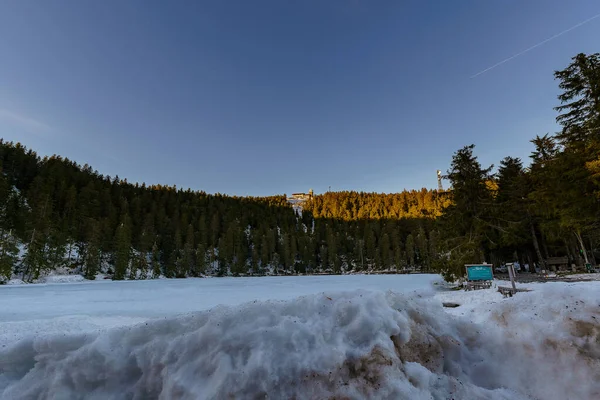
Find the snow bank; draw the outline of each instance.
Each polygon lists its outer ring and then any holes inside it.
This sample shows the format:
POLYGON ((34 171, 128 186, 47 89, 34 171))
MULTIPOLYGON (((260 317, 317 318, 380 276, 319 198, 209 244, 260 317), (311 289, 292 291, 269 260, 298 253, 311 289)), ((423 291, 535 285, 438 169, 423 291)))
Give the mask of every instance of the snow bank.
POLYGON ((7 285, 22 285, 26 283, 23 280, 19 279, 11 279, 6 282, 7 285))
MULTIPOLYGON (((33 281, 31 284, 45 284, 66 283, 75 283, 88 282, 89 280, 85 279, 82 275, 76 274, 48 274, 50 275, 43 276, 33 281)), ((18 278, 14 278, 7 281, 6 285, 28 285, 30 284, 18 278)))
POLYGON ((445 313, 439 299, 410 297, 393 293, 357 291, 306 296, 292 301, 252 303, 236 307, 217 307, 212 310, 147 322, 102 333, 29 338, 0 353, 0 395, 3 399, 50 398, 122 399, 171 398, 186 399, 259 398, 282 399, 340 398, 411 399, 600 399, 600 340, 598 283, 591 285, 550 287, 537 293, 520 293, 509 302, 501 302, 484 325, 445 313))
POLYGON ((81 275, 76 274, 74 275, 49 275, 39 279, 39 283, 78 283, 88 281, 81 275))

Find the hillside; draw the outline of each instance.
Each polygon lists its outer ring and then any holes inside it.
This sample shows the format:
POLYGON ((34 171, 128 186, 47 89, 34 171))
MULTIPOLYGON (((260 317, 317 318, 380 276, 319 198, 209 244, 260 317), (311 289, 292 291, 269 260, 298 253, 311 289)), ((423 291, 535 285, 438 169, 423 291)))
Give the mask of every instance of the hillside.
POLYGON ((2 246, 0 274, 4 280, 16 277, 25 281, 33 281, 50 272, 79 273, 92 280, 99 271, 116 279, 138 279, 213 275, 335 273, 364 270, 404 269, 410 266, 430 267, 430 261, 436 254, 436 232, 432 231, 432 220, 440 211, 435 192, 426 190, 406 192, 392 195, 345 192, 318 195, 304 205, 304 212, 299 213, 287 202, 285 195, 265 197, 235 197, 180 189, 168 186, 132 184, 123 179, 105 176, 86 165, 82 166, 59 156, 41 158, 20 144, 1 142, 0 147, 0 238, 2 246))

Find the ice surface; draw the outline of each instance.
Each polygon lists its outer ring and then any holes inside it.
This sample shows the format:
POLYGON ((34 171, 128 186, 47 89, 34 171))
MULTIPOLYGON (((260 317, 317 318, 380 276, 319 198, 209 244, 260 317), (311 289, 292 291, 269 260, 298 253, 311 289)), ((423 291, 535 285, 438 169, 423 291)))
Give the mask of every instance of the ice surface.
MULTIPOLYGON (((338 398, 361 399, 592 399, 600 398, 600 282, 531 284, 532 291, 506 299, 492 290, 433 294, 408 290, 401 294, 385 291, 395 277, 357 277, 314 277, 300 284, 300 278, 248 279, 256 285, 248 291, 267 298, 272 293, 261 291, 280 283, 283 290, 275 290, 285 301, 259 301, 149 320, 133 326, 125 326, 104 331, 63 335, 45 334, 27 338, 0 352, 0 399, 54 398, 119 399, 243 399, 250 398, 287 399, 338 398), (443 309, 441 303, 450 299, 463 305, 455 309, 443 309), (293 299, 302 289, 319 293, 293 299), (361 281, 373 291, 355 290, 361 281)), ((181 301, 188 295, 194 302, 192 287, 173 288, 170 281, 160 281, 165 287, 149 285, 162 302, 181 301)), ((81 286, 114 293, 116 302, 125 308, 117 283, 83 285, 45 286, 56 291, 81 286)), ((206 299, 205 306, 232 297, 240 301, 248 300, 244 296, 226 295, 244 288, 225 282, 226 290, 211 289, 212 302, 206 299)), ((86 291, 80 289, 64 296, 71 300, 86 291)), ((394 285, 405 289, 399 276, 394 285)), ((156 306, 160 300, 151 300, 148 307, 156 306)), ((51 308, 52 297, 47 297, 47 308, 51 308)), ((107 308, 105 299, 97 310, 107 308)), ((137 295, 149 291, 141 286, 137 295)), ((94 304, 88 299, 81 308, 94 304)), ((141 312, 132 302, 140 319, 141 312)), ((8 288, 6 293, 22 289, 8 288)), ((123 289, 135 286, 123 284, 123 289)))
POLYGON ((44 284, 17 286, 0 286, 0 349, 28 335, 43 335, 51 333, 65 334, 96 331, 120 325, 131 325, 150 318, 172 316, 182 313, 204 310, 220 305, 236 305, 256 300, 283 300, 320 292, 358 289, 408 291, 430 289, 433 282, 441 279, 435 275, 370 275, 366 276, 319 276, 240 278, 206 278, 170 279, 139 281, 115 281, 103 280, 80 283, 44 284))

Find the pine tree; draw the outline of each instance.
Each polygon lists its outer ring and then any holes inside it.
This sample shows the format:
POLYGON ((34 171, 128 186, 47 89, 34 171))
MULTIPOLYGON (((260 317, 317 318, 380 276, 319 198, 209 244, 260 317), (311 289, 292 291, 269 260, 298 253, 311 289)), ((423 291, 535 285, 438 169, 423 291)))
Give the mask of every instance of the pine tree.
POLYGON ((183 258, 183 248, 181 232, 178 226, 175 229, 173 244, 174 242, 173 248, 169 257, 167 265, 165 269, 165 276, 169 278, 181 278, 185 277, 184 273, 183 258))
POLYGON ((459 150, 454 154, 450 169, 447 176, 452 185, 451 197, 452 203, 443 211, 442 224, 446 238, 446 247, 450 253, 450 258, 441 271, 449 280, 464 275, 464 264, 483 262, 485 253, 489 246, 489 239, 487 235, 491 226, 490 222, 492 202, 492 193, 488 184, 491 179, 490 175, 491 167, 483 169, 473 153, 474 145, 469 145, 459 150))
POLYGON ((161 275, 162 271, 160 260, 161 259, 160 252, 157 242, 155 240, 152 247, 151 255, 151 259, 152 277, 156 279, 157 278, 161 275))
POLYGON ((409 234, 406 239, 405 247, 407 263, 409 267, 414 267, 415 265, 415 245, 414 238, 412 234, 409 234))
POLYGON ((415 246, 418 253, 418 257, 420 262, 420 266, 426 270, 428 270, 430 266, 429 254, 428 241, 424 228, 420 227, 418 231, 417 235, 415 239, 415 246))
POLYGON ((10 280, 15 266, 17 265, 18 257, 18 248, 16 239, 10 230, 6 232, 7 231, 0 230, 0 283, 10 280))
POLYGON ((252 271, 252 274, 260 274, 260 256, 259 251, 256 245, 255 244, 252 248, 251 255, 251 262, 250 267, 252 271))
MULTIPOLYGON (((137 251, 135 255, 135 259, 133 260, 131 279, 135 279, 137 276, 140 279, 145 279, 148 277, 150 265, 149 259, 152 257, 151 252, 155 236, 154 231, 154 227, 153 216, 150 214, 146 214, 141 230, 136 248, 137 251)), ((142 214, 139 211, 138 214, 142 214)), ((142 207, 138 205, 137 207, 142 207)))
POLYGON ((207 269, 207 264, 206 249, 205 245, 201 242, 197 245, 195 256, 196 256, 196 271, 197 275, 194 276, 200 276, 205 274, 207 269))
POLYGON ((362 271, 365 269, 365 262, 364 258, 365 248, 364 243, 365 243, 363 238, 355 238, 355 243, 356 243, 354 255, 355 263, 355 269, 362 271))
POLYGON ((4 174, 0 162, 0 283, 11 278, 13 271, 17 264, 18 260, 18 239, 15 235, 15 230, 18 223, 18 217, 21 213, 21 202, 18 194, 9 184, 4 174))
POLYGON ((600 53, 588 55, 581 53, 574 57, 572 63, 563 70, 554 72, 555 78, 560 81, 559 86, 563 91, 558 97, 561 105, 554 108, 563 114, 558 114, 557 121, 563 126, 563 130, 558 136, 562 143, 568 145, 582 141, 593 140, 598 141, 600 137, 600 53))
POLYGON ((495 242, 496 250, 506 261, 510 260, 515 250, 526 246, 537 238, 531 234, 535 232, 534 219, 530 211, 530 203, 529 198, 530 190, 529 183, 520 159, 507 157, 501 161, 496 179, 498 188, 494 200, 495 205, 494 214, 495 222, 493 223, 496 231, 495 242))
POLYGON ((429 254, 430 266, 431 268, 440 269, 438 263, 440 256, 440 249, 441 241, 439 233, 437 230, 432 230, 429 235, 429 254))
POLYGON ((381 242, 379 247, 381 254, 380 259, 381 257, 382 266, 385 270, 390 268, 392 263, 392 259, 390 251, 390 241, 389 236, 386 232, 382 237, 381 242))
POLYGON ((270 257, 271 253, 269 249, 270 245, 270 242, 266 234, 261 237, 260 259, 261 269, 265 269, 270 262, 270 257))
POLYGON ((323 245, 320 246, 320 251, 319 255, 320 259, 320 265, 322 270, 325 271, 329 269, 330 268, 328 254, 328 250, 327 246, 323 245))
POLYGON ((364 257, 365 259, 365 263, 368 265, 369 260, 374 260, 376 252, 376 238, 374 230, 372 229, 373 225, 372 221, 365 224, 364 231, 364 235, 365 253, 364 257))
POLYGON ((58 229, 52 229, 47 233, 49 233, 47 243, 47 252, 46 250, 48 269, 50 270, 54 270, 60 267, 64 267, 67 263, 66 255, 67 245, 67 241, 66 237, 65 232, 62 232, 58 229))
POLYGON ((128 215, 125 214, 121 219, 121 222, 115 233, 115 269, 113 279, 116 280, 121 280, 125 279, 130 264, 131 252, 131 227, 128 215))
POLYGON ((84 256, 84 277, 87 279, 93 280, 100 269, 101 254, 100 245, 100 238, 99 225, 95 220, 89 221, 89 226, 86 250, 84 256))
POLYGON ((180 277, 184 277, 188 275, 193 276, 198 276, 199 274, 197 269, 195 252, 194 241, 194 231, 191 223, 188 227, 186 235, 186 241, 184 245, 183 250, 181 265, 181 269, 178 274, 180 277))
POLYGON ((563 173, 558 183, 563 193, 559 197, 562 201, 557 207, 561 227, 575 236, 585 263, 589 262, 584 236, 594 236, 593 232, 600 229, 600 210, 597 201, 593 198, 600 188, 593 176, 593 170, 589 168, 599 159, 600 149, 600 53, 590 55, 578 54, 566 69, 555 72, 555 78, 560 81, 559 86, 563 91, 558 97, 561 103, 556 110, 562 113, 557 116, 557 121, 564 127, 557 137, 564 149, 552 163, 563 173))
POLYGON ((340 258, 338 253, 339 247, 337 242, 337 238, 332 228, 328 226, 327 233, 327 251, 328 261, 327 263, 331 269, 332 268, 334 273, 339 273, 340 271, 341 263, 340 258))
POLYGON ((24 281, 29 282, 39 278, 42 272, 49 270, 45 249, 46 251, 46 246, 45 241, 41 235, 34 228, 30 240, 25 247, 25 254, 22 260, 23 275, 22 276, 24 281))

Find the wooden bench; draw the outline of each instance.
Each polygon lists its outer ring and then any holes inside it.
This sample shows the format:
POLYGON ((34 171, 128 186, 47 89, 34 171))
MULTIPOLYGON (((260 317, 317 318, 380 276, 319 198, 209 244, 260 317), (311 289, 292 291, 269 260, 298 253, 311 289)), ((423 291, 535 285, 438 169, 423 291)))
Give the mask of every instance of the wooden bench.
POLYGON ((464 286, 466 291, 473 290, 486 289, 491 288, 492 284, 492 281, 467 281, 464 286))
POLYGON ((559 268, 564 266, 568 268, 569 264, 569 260, 566 256, 564 257, 550 257, 546 260, 546 264, 550 267, 561 269, 559 268))

